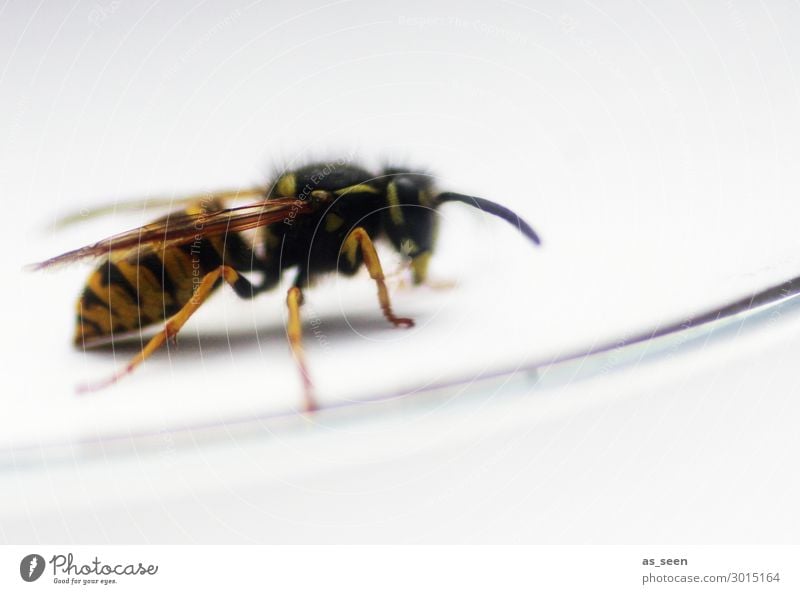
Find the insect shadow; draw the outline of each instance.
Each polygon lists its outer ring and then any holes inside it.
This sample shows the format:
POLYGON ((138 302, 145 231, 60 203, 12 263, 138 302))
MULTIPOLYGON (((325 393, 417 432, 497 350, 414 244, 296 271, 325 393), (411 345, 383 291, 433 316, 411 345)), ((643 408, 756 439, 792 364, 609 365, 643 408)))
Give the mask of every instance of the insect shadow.
MULTIPOLYGON (((229 356, 232 349, 280 345, 285 346, 287 329, 282 321, 277 320, 266 324, 228 329, 221 327, 212 328, 204 327, 196 334, 183 333, 178 341, 166 349, 153 354, 153 359, 171 358, 175 361, 185 359, 188 365, 193 360, 192 355, 201 355, 205 358, 221 356, 229 356)), ((384 318, 380 315, 360 314, 356 313, 337 317, 327 318, 315 327, 312 321, 307 330, 309 335, 308 346, 312 349, 324 338, 325 348, 333 348, 333 343, 339 339, 358 337, 366 335, 390 334, 392 329, 387 329, 384 318)), ((107 358, 110 354, 134 354, 139 352, 143 346, 151 337, 150 333, 142 332, 141 336, 137 334, 117 338, 113 341, 86 350, 86 354, 101 359, 107 358)))

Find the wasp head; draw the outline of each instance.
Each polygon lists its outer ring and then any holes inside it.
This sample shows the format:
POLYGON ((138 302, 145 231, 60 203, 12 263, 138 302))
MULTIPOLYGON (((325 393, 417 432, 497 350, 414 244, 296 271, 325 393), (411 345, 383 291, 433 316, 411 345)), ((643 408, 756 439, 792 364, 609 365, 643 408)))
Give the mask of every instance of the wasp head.
POLYGON ((400 172, 393 170, 385 170, 384 174, 389 178, 386 188, 386 206, 382 213, 383 226, 393 246, 405 257, 410 258, 415 283, 419 284, 425 280, 428 265, 434 245, 436 232, 436 203, 433 195, 432 178, 426 174, 400 172))
POLYGON ((386 190, 386 208, 382 214, 383 226, 396 249, 403 255, 411 259, 415 283, 419 284, 425 280, 428 264, 434 245, 436 233, 436 209, 445 202, 461 202, 502 219, 513 225, 535 245, 540 245, 540 239, 531 226, 510 209, 483 198, 450 192, 435 193, 431 176, 419 173, 409 173, 388 169, 383 171, 388 179, 386 190))

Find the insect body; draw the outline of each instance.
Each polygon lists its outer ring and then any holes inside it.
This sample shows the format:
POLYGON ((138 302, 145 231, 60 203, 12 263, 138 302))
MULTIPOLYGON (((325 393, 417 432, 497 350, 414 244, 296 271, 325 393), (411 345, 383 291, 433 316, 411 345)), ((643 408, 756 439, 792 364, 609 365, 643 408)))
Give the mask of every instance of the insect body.
MULTIPOLYGON (((245 269, 250 266, 252 252, 239 233, 230 233, 226 235, 201 236, 191 242, 159 250, 144 249, 113 253, 103 261, 89 278, 78 302, 74 340, 77 347, 90 346, 167 319, 176 314, 191 301, 205 276, 212 273, 225 263, 236 269, 245 269)), ((192 216, 206 215, 223 210, 220 201, 210 200, 187 208, 185 213, 192 216)), ((243 277, 233 288, 245 298, 251 293, 243 277)), ((220 278, 214 287, 222 283, 220 278)), ((160 224, 165 218, 155 222, 160 224)))
POLYGON ((92 388, 113 383, 132 370, 175 335, 212 292, 225 281, 241 298, 249 298, 278 286, 283 270, 294 269, 294 279, 287 294, 289 342, 302 375, 307 410, 316 407, 302 349, 300 310, 304 290, 321 274, 337 272, 352 276, 364 265, 377 286, 379 303, 385 318, 394 326, 411 327, 414 321, 394 314, 374 240, 382 237, 410 263, 415 284, 424 283, 436 236, 435 210, 445 202, 461 202, 482 209, 513 224, 536 245, 540 240, 531 227, 510 210, 486 199, 448 192, 437 192, 429 175, 386 168, 377 176, 364 169, 340 162, 312 164, 280 175, 269 188, 256 188, 183 199, 188 208, 144 226, 61 255, 36 265, 37 269, 91 257, 104 259, 90 276, 77 305, 76 345, 86 347, 162 321, 164 326, 126 367, 107 381, 92 388), (260 199, 246 205, 226 208, 226 199, 256 196, 260 199), (256 242, 253 246, 241 232, 256 229, 256 242), (252 272, 258 281, 246 278, 252 272))

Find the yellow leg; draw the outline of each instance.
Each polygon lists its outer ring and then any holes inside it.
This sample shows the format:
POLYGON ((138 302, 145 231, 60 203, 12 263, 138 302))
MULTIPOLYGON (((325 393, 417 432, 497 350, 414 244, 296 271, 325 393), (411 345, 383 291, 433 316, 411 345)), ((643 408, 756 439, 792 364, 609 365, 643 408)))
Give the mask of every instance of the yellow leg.
POLYGON ((297 363, 300 373, 303 385, 306 410, 310 412, 318 408, 313 392, 313 386, 306 366, 304 352, 302 344, 302 326, 300 318, 300 307, 303 300, 302 290, 296 286, 289 289, 287 296, 287 303, 289 315, 287 329, 288 338, 293 355, 297 363))
POLYGON ((213 289, 216 281, 222 276, 229 284, 234 285, 240 276, 234 269, 228 266, 222 266, 203 277, 193 297, 175 314, 167 320, 163 330, 153 337, 137 356, 136 356, 121 370, 108 379, 98 383, 81 386, 79 392, 94 391, 112 385, 131 372, 156 351, 168 340, 174 338, 183 326, 204 302, 213 289))
POLYGON ((355 228, 344 242, 343 252, 351 262, 355 262, 356 250, 360 249, 363 261, 371 277, 377 284, 379 302, 385 318, 391 323, 396 326, 412 327, 415 323, 411 318, 399 317, 393 313, 384 275, 377 252, 367 232, 362 227, 355 228))

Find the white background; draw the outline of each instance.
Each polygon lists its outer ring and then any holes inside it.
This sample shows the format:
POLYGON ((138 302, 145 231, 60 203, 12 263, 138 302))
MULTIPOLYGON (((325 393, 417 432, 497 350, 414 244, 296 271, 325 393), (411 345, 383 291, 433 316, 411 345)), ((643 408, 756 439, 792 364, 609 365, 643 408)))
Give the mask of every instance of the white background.
POLYGON ((408 396, 419 388, 555 357, 689 314, 797 274, 799 114, 797 7, 788 2, 710 2, 698 6, 651 3, 398 3, 143 3, 101 1, 39 5, 11 1, 0 12, 0 165, 6 222, 0 241, 7 258, 3 298, 0 537, 7 542, 288 542, 777 543, 796 542, 799 524, 797 360, 800 320, 791 310, 752 330, 631 366, 606 360, 593 375, 570 369, 512 375, 505 380, 408 396), (441 208, 442 230, 432 276, 458 283, 455 289, 394 290, 395 311, 418 319, 410 332, 385 327, 368 277, 328 279, 307 294, 306 318, 318 321, 324 342, 307 333, 308 360, 323 404, 340 407, 308 418, 299 416, 300 386, 285 340, 282 291, 245 303, 225 289, 186 326, 178 348, 162 351, 132 377, 103 393, 77 398, 76 384, 105 377, 135 353, 133 346, 84 354, 70 348, 75 300, 91 267, 76 266, 44 274, 23 273, 22 266, 138 224, 147 218, 120 214, 57 233, 51 227, 58 214, 119 199, 266 183, 275 168, 352 153, 371 168, 386 160, 435 172, 442 188, 484 196, 517 209, 541 233, 545 247, 535 251, 507 225, 455 204, 441 208), (402 396, 375 405, 363 401, 396 392, 402 396))

